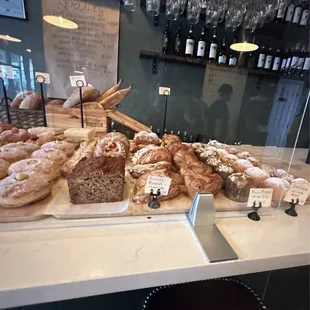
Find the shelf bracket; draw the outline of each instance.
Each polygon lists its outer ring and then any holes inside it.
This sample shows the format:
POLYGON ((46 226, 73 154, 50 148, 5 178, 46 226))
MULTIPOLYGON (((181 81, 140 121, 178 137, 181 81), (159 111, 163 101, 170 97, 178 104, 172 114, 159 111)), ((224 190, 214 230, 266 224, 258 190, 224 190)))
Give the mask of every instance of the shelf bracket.
POLYGON ((152 67, 152 73, 155 74, 157 73, 157 66, 158 56, 154 56, 153 58, 152 67))
POLYGON ((154 27, 158 27, 159 25, 159 15, 155 16, 154 17, 154 27))

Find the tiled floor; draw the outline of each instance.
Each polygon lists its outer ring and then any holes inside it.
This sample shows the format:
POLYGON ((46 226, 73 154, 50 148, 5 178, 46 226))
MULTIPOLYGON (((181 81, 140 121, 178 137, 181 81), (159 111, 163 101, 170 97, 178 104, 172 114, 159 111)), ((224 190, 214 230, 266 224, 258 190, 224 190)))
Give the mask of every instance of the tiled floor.
MULTIPOLYGON (((304 267, 294 268, 282 270, 252 274, 235 277, 245 283, 256 291, 259 296, 263 298, 268 310, 310 310, 309 300, 310 288, 310 269, 308 265, 304 267)), ((144 300, 150 289, 138 290, 106 295, 78 299, 24 307, 19 307, 20 310, 70 310, 75 309, 80 310, 84 309, 91 310, 140 310, 144 300)))

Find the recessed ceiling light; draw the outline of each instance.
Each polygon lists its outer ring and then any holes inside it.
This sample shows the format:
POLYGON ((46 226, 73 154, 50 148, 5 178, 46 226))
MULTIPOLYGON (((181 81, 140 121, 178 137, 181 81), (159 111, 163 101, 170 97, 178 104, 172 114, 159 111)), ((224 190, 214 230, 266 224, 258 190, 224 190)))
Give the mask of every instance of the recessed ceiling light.
POLYGON ((231 49, 236 51, 243 52, 249 52, 257 50, 259 47, 259 46, 253 43, 243 42, 241 43, 235 43, 230 46, 231 49))
POLYGON ((83 72, 79 71, 75 70, 77 71, 73 71, 78 74, 83 74, 83 72))
POLYGON ((86 68, 85 67, 81 67, 82 70, 86 70, 86 68))
POLYGON ((46 22, 55 26, 68 29, 77 29, 78 27, 78 25, 74 22, 68 19, 64 18, 60 16, 48 15, 43 16, 43 18, 46 22))
POLYGON ((26 49, 27 52, 31 53, 33 51, 30 49, 26 49))
POLYGON ((16 37, 13 37, 9 35, 0 34, 0 39, 7 40, 5 41, 18 42, 16 43, 22 42, 22 40, 16 37))

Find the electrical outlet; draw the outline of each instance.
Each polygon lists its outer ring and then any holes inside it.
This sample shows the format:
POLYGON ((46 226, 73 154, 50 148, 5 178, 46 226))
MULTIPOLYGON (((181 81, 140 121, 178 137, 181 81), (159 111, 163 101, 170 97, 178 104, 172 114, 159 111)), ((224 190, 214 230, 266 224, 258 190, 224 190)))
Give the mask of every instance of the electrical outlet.
POLYGON ((170 88, 168 87, 159 87, 159 95, 164 95, 169 96, 170 94, 170 88))

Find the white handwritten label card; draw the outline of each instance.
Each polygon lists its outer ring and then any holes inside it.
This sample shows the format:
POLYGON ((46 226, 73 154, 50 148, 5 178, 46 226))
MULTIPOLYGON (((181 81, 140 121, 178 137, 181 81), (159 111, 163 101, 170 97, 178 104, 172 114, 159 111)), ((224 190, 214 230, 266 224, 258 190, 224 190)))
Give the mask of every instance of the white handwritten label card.
POLYGON ((148 176, 145 188, 145 193, 149 194, 151 191, 152 189, 154 194, 156 194, 158 189, 160 190, 160 194, 162 195, 166 195, 168 194, 171 182, 171 178, 167 177, 151 176, 152 175, 148 176))
POLYGON ((73 75, 75 76, 70 76, 70 82, 72 87, 78 87, 77 82, 82 81, 81 83, 82 85, 80 86, 87 86, 86 80, 84 75, 73 75))
POLYGON ((50 84, 50 74, 45 72, 35 72, 35 77, 37 82, 40 83, 50 84))
POLYGON ((259 205, 260 202, 262 206, 263 207, 269 207, 271 206, 273 190, 272 188, 251 188, 247 204, 247 207, 253 207, 254 201, 256 205, 257 208, 259 205))
POLYGON ((298 198, 298 204, 300 205, 304 205, 310 193, 310 183, 302 182, 295 182, 293 183, 292 183, 284 200, 288 202, 292 202, 293 199, 295 203, 296 203, 298 198))
POLYGON ((1 65, 1 77, 4 78, 10 79, 14 79, 13 69, 12 66, 6 65, 1 65))

